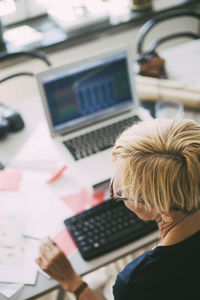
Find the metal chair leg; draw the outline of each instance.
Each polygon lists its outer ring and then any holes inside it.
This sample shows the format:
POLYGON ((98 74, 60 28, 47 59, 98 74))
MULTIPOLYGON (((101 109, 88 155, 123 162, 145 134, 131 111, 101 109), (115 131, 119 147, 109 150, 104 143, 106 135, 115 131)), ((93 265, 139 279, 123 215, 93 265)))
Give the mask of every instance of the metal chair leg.
POLYGON ((59 287, 59 291, 57 296, 57 300, 64 300, 65 296, 65 290, 61 287, 59 287))

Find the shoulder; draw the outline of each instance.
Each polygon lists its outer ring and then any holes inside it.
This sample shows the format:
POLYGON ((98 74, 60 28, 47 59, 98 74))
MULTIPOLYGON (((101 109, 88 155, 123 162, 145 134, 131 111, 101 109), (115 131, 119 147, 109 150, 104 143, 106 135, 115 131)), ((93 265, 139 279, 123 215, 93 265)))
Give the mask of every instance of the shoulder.
MULTIPOLYGON (((130 296, 131 297, 133 289, 134 289, 134 295, 138 294, 137 293, 138 287, 143 286, 142 288, 143 292, 145 288, 145 283, 150 282, 153 274, 153 269, 151 268, 154 268, 156 264, 155 263, 157 260, 157 251, 153 250, 150 251, 146 252, 128 264, 123 271, 118 274, 115 284, 113 287, 113 293, 115 297, 116 300, 120 299, 126 299, 128 300, 130 296)), ((140 289, 140 296, 142 294, 140 289)))
POLYGON ((156 250, 151 250, 146 252, 131 262, 125 267, 123 271, 118 274, 117 279, 124 282, 124 283, 128 284, 134 280, 134 278, 137 278, 138 281, 139 276, 142 276, 144 269, 146 275, 146 269, 150 267, 152 265, 154 265, 157 260, 159 255, 156 250))
MULTIPOLYGON (((182 299, 192 299, 187 297, 192 290, 195 294, 196 290, 199 285, 197 281, 200 275, 200 260, 199 256, 200 246, 200 232, 199 232, 185 241, 173 246, 160 246, 150 251, 148 251, 127 265, 123 271, 118 274, 115 284, 113 287, 113 292, 116 300, 132 300, 134 292, 135 299, 149 299, 151 294, 155 299, 155 294, 160 290, 165 290, 166 298, 171 290, 180 292, 182 290, 182 299)), ((170 298, 173 299, 180 299, 178 298, 170 298)))
POLYGON ((195 234, 186 240, 175 245, 171 246, 159 246, 151 250, 146 252, 131 262, 125 267, 123 271, 119 273, 117 279, 118 279, 127 284, 132 283, 139 280, 147 280, 154 275, 154 278, 158 277, 159 282, 161 280, 160 275, 166 275, 167 273, 171 274, 172 269, 174 274, 180 271, 181 273, 186 269, 194 269, 195 265, 199 267, 200 261, 199 257, 200 243, 200 231, 195 234))

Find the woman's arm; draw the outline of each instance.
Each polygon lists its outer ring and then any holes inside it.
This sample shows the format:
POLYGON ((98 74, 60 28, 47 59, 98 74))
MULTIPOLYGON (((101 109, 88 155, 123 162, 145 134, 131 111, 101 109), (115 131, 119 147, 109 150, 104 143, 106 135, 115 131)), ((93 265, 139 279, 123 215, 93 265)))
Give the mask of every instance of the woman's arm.
MULTIPOLYGON (((40 268, 59 283, 66 291, 74 291, 81 285, 82 281, 81 277, 76 273, 71 264, 64 254, 50 238, 45 239, 40 246, 40 252, 39 256, 36 261, 40 268)), ((100 300, 88 286, 82 292, 79 297, 80 300, 100 300)))

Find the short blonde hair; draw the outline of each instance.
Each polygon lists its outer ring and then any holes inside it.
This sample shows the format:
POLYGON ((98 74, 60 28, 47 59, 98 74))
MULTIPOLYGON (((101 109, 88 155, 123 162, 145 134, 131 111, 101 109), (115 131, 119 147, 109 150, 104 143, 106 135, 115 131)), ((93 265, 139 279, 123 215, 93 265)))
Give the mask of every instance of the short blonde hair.
POLYGON ((112 155, 114 163, 118 161, 122 162, 123 166, 122 182, 120 187, 126 197, 137 205, 139 200, 143 200, 148 209, 154 208, 158 211, 168 211, 172 208, 186 212, 190 212, 200 208, 200 126, 193 122, 188 120, 155 119, 150 121, 141 122, 125 130, 117 140, 113 149, 112 155))

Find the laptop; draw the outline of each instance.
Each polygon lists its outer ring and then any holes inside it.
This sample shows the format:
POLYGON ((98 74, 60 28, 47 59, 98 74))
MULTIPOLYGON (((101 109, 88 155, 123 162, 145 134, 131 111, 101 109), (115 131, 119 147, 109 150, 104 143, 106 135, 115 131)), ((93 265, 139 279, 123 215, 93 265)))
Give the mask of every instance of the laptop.
POLYGON ((127 127, 138 121, 148 118, 150 115, 139 107, 139 102, 134 88, 133 69, 133 61, 131 57, 130 49, 124 48, 109 52, 73 63, 50 69, 41 73, 37 74, 37 80, 50 134, 63 157, 66 163, 72 170, 78 181, 83 185, 96 187, 109 180, 113 174, 111 153, 116 137, 127 127))

